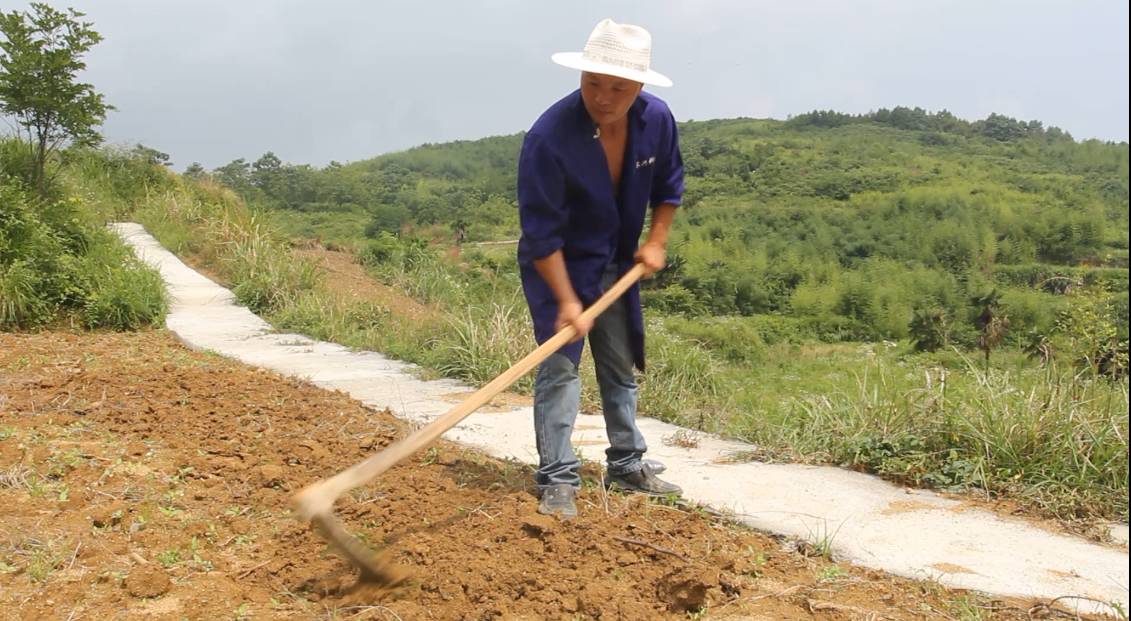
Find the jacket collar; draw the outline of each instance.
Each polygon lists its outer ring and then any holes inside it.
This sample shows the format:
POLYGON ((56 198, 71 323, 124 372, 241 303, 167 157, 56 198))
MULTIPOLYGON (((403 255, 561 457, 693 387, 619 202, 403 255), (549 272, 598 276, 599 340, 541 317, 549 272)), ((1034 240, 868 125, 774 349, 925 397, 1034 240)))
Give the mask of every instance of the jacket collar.
MULTIPOLYGON (((645 113, 649 104, 649 97, 642 91, 637 97, 630 108, 627 114, 631 123, 642 129, 647 122, 645 113)), ((571 104, 575 109, 579 122, 583 123, 587 131, 595 130, 595 125, 586 110, 581 95, 579 88, 572 93, 572 99, 571 104)))

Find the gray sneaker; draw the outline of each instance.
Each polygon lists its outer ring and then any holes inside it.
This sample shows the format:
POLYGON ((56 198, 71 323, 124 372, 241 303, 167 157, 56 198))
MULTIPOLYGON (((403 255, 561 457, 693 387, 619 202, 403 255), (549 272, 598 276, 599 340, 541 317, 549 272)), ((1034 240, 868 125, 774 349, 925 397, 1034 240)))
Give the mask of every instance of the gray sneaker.
POLYGON ((648 467, 643 467, 636 471, 621 475, 606 474, 604 481, 605 487, 612 490, 641 493, 651 496, 657 496, 682 495, 682 489, 677 485, 664 481, 657 477, 654 471, 648 467))
POLYGON ((545 488, 542 492, 541 499, 538 509, 538 513, 546 515, 557 515, 563 520, 572 519, 578 515, 575 501, 576 491, 571 484, 558 484, 545 488))

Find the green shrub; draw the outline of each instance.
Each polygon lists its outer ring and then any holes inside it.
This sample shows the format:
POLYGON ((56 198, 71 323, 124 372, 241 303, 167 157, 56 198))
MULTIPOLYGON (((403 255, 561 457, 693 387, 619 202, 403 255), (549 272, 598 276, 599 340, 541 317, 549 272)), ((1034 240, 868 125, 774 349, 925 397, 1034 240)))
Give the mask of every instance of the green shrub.
POLYGON ((87 285, 81 309, 83 324, 89 328, 106 328, 123 331, 136 329, 157 324, 163 319, 167 306, 164 284, 159 273, 136 258, 117 237, 107 231, 100 231, 93 235, 90 251, 84 256, 79 266, 81 277, 87 285))
POLYGON ((735 363, 756 363, 766 355, 766 344, 756 323, 744 317, 728 317, 724 318, 690 319, 674 318, 669 319, 663 323, 671 333, 692 342, 712 352, 716 352, 725 360, 735 363))
POLYGON ((1055 327, 1059 312, 1065 308, 1067 301, 1063 296, 1049 294, 1029 289, 1006 289, 1002 295, 1002 312, 1009 317, 1011 324, 1011 332, 1017 336, 1033 330, 1043 334, 1049 334, 1055 327))
POLYGON ((374 267, 393 262, 398 258, 401 252, 400 245, 397 238, 392 234, 382 231, 371 241, 364 246, 359 253, 358 258, 362 265, 369 267, 374 267))
POLYGON ((0 202, 5 208, 0 214, 0 329, 26 328, 48 324, 66 313, 79 313, 82 324, 90 328, 133 329, 160 322, 165 312, 163 284, 156 272, 137 261, 118 238, 91 220, 82 203, 75 198, 41 199, 34 197, 9 177, 0 177, 0 202))
POLYGON ((1073 294, 1073 302, 1064 309, 1057 324, 1057 332, 1053 340, 1055 348, 1069 357, 1076 366, 1094 374, 1119 379, 1126 379, 1128 367, 1128 341, 1126 335, 1126 298, 1119 298, 1102 288, 1080 289, 1073 294))
POLYGON ((15 260, 6 265, 0 264, 0 329, 19 328, 44 323, 49 316, 49 306, 41 294, 39 276, 26 260, 15 260))
POLYGON ((6 139, 0 139, 0 177, 6 177, 9 183, 15 183, 15 179, 25 183, 32 178, 34 167, 34 154, 29 144, 18 140, 6 139))
POLYGON ((690 316, 702 316, 707 314, 706 305, 693 293, 681 285, 675 284, 662 289, 642 291, 642 301, 645 307, 652 310, 669 314, 678 314, 690 316))
POLYGON ((104 219, 127 219, 137 206, 153 195, 158 195, 171 190, 177 186, 177 179, 170 171, 146 158, 144 153, 134 150, 111 147, 105 147, 98 149, 72 149, 64 152, 63 157, 66 173, 72 184, 83 188, 92 198, 91 209, 104 219))
POLYGON ((917 310, 909 326, 909 331, 916 350, 924 352, 934 352, 947 345, 948 337, 947 317, 945 311, 939 308, 917 310))
POLYGON ((90 293, 82 310, 83 324, 90 328, 103 327, 121 331, 134 330, 157 323, 167 310, 163 281, 157 272, 133 260, 118 269, 107 270, 99 279, 98 287, 90 293))

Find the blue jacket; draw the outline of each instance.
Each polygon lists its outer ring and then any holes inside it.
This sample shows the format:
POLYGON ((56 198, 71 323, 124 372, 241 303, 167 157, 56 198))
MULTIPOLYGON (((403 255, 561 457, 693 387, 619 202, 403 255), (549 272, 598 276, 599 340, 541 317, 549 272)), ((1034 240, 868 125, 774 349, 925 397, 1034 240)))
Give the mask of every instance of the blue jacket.
MULTIPOLYGON (((614 191, 604 152, 578 90, 555 103, 537 120, 524 139, 518 167, 517 191, 522 233, 518 248, 518 260, 525 294, 531 313, 538 344, 552 338, 558 309, 553 292, 537 272, 532 263, 561 249, 572 284, 583 304, 589 305, 602 294, 601 277, 607 266, 615 265, 620 275, 632 268, 648 205, 679 204, 684 189, 682 160, 679 149, 676 122, 664 101, 642 91, 628 112, 629 125, 619 196, 614 191)), ((626 292, 634 361, 638 368, 644 369, 644 330, 638 285, 626 292)), ((584 344, 580 340, 559 350, 577 364, 584 344)))

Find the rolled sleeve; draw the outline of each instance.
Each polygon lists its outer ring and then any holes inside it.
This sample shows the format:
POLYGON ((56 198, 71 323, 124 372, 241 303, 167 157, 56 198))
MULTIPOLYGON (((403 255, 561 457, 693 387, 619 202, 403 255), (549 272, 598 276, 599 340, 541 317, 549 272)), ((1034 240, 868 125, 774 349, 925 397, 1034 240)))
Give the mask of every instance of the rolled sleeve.
POLYGON ((654 173, 651 191, 650 203, 653 207, 664 204, 680 205, 682 195, 684 191, 684 168, 679 144, 677 127, 674 118, 669 113, 666 118, 666 124, 658 152, 664 155, 656 161, 659 165, 654 173))
POLYGON ((563 232, 568 224, 568 214, 565 202, 565 174, 557 156, 545 141, 531 132, 525 137, 519 160, 517 184, 517 194, 521 229, 522 233, 518 250, 520 258, 530 261, 548 256, 564 246, 563 232))

